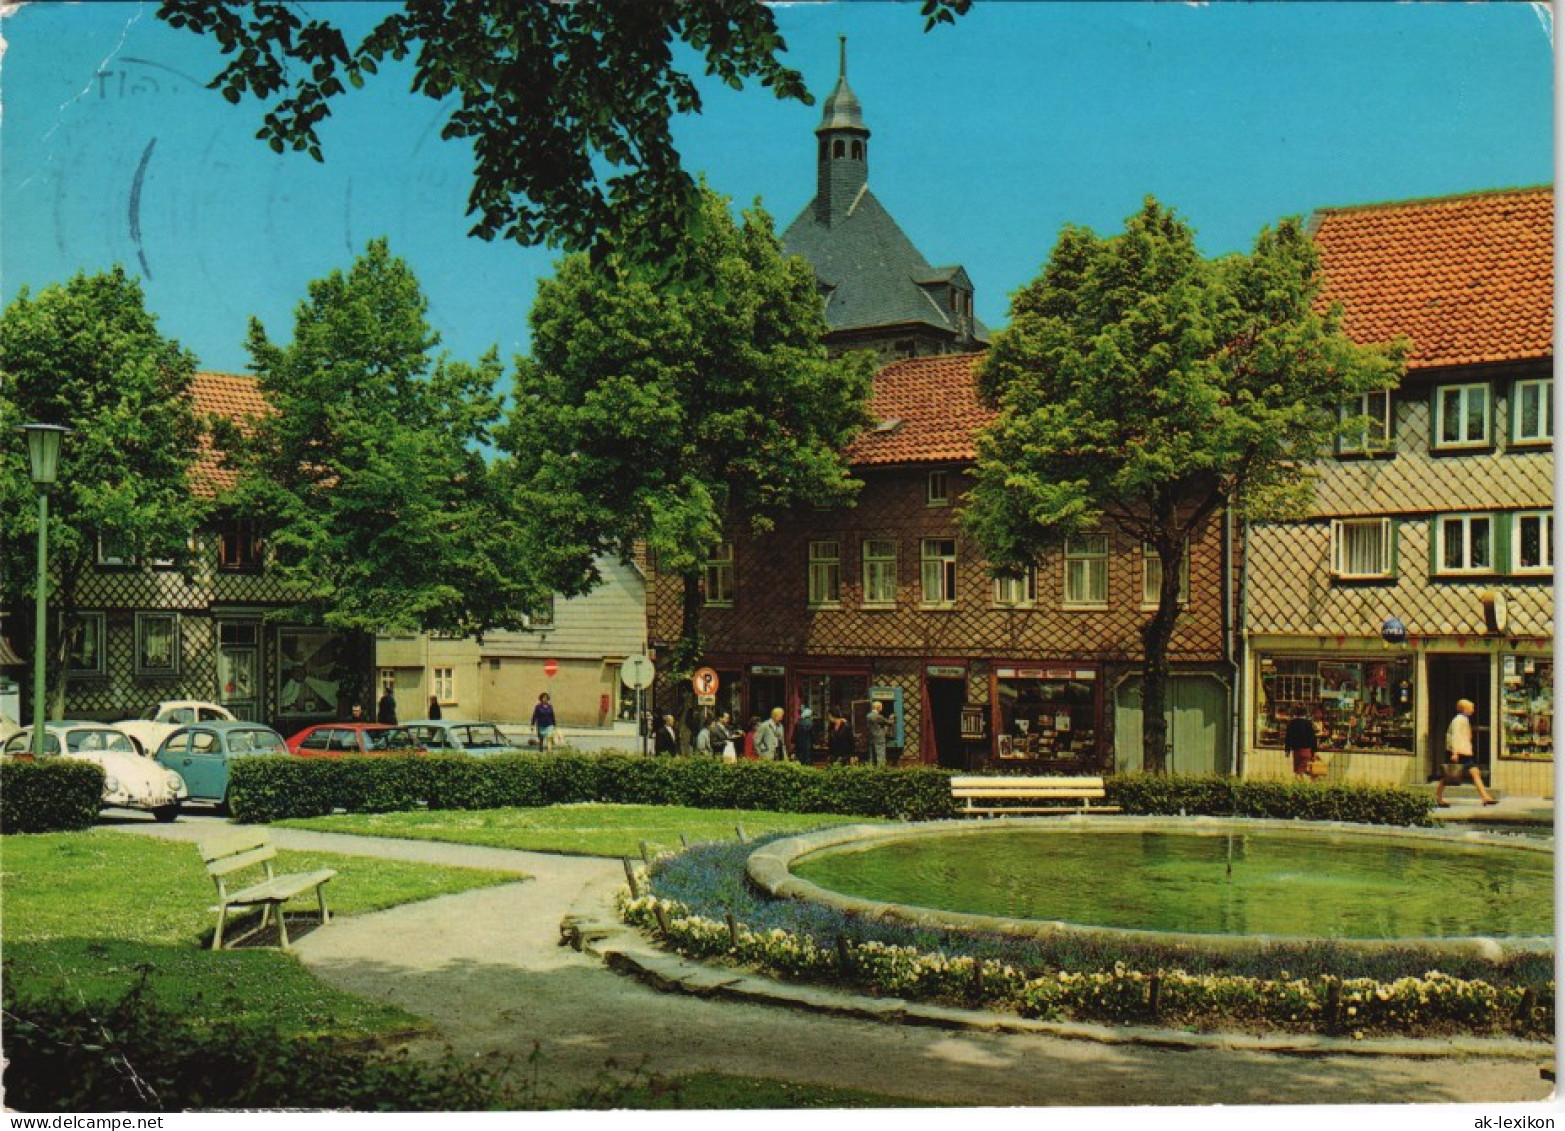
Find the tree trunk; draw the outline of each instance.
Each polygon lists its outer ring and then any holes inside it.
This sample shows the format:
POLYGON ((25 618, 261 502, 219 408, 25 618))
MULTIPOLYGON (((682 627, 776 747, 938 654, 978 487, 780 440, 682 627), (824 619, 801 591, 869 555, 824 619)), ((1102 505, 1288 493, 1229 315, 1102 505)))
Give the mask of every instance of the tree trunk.
POLYGON ((1143 680, 1143 765, 1146 772, 1162 774, 1168 771, 1168 726, 1167 709, 1170 671, 1168 659, 1168 649, 1180 611, 1179 596, 1184 547, 1183 539, 1166 544, 1160 542, 1157 547, 1162 567, 1162 579, 1157 610, 1141 630, 1144 653, 1143 680))
POLYGON ((682 574, 682 612, 681 637, 676 647, 671 674, 679 681, 685 681, 698 665, 702 652, 700 618, 704 600, 700 572, 682 574))

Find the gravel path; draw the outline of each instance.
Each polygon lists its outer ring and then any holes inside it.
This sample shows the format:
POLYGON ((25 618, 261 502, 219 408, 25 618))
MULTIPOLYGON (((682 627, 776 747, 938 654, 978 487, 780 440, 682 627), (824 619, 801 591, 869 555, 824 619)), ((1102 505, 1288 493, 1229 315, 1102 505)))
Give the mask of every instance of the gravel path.
MULTIPOLYGON (((310 931, 295 944, 300 960, 325 982, 363 997, 395 1004, 429 1020, 439 1036, 410 1043, 415 1050, 450 1048, 464 1055, 511 1065, 520 1080, 536 1071, 557 1095, 572 1096, 614 1064, 618 1073, 637 1067, 666 1077, 704 1070, 831 1085, 914 1099, 983 1106, 1388 1103, 1466 1103, 1547 1099, 1553 1086, 1539 1078, 1539 1060, 1440 1056, 1290 1055, 1229 1049, 1187 1049, 895 1024, 660 991, 607 969, 601 959, 560 945, 560 922, 567 915, 608 921, 624 873, 618 861, 420 842, 344 836, 278 828, 272 834, 278 846, 513 870, 531 877, 521 882, 336 920, 327 929, 310 931)), ((116 826, 128 832, 192 841, 210 834, 214 821, 187 817, 171 826, 128 820, 116 826)))

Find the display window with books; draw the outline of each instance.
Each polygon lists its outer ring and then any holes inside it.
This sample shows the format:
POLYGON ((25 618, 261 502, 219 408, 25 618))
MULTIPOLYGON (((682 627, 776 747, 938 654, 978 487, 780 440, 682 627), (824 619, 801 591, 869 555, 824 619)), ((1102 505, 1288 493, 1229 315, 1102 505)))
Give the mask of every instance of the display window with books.
POLYGON ((1552 724, 1553 712, 1553 659, 1517 654, 1506 654, 1501 658, 1502 668, 1500 700, 1504 741, 1502 758, 1553 760, 1552 724))
POLYGON ((1413 667, 1410 658, 1365 659, 1263 655, 1259 656, 1259 698, 1255 731, 1257 746, 1282 748, 1286 725, 1298 710, 1315 725, 1319 750, 1412 753, 1415 741, 1413 667))

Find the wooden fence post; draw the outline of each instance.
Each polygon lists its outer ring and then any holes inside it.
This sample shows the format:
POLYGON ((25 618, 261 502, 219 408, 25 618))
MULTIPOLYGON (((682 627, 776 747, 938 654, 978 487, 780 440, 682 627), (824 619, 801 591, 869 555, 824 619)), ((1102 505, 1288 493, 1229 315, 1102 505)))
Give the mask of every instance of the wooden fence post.
POLYGON ((635 874, 635 870, 630 858, 625 855, 622 859, 625 873, 631 894, 632 898, 639 898, 640 894, 638 882, 635 874))

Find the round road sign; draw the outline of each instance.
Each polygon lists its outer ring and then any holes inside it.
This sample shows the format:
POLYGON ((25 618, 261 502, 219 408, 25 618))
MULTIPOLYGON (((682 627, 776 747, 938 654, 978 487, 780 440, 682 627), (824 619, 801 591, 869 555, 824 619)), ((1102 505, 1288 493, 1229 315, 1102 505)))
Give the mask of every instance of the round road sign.
POLYGON ((637 690, 643 690, 651 686, 654 680, 655 670, 651 660, 644 654, 629 656, 623 663, 621 669, 621 681, 626 687, 637 690))
POLYGON ((701 667, 692 674, 692 685, 698 697, 709 697, 714 696, 719 686, 719 678, 717 672, 709 667, 701 667))
POLYGON ((551 658, 546 660, 542 666, 543 673, 548 677, 552 677, 557 674, 559 668, 559 664, 557 660, 551 658))

